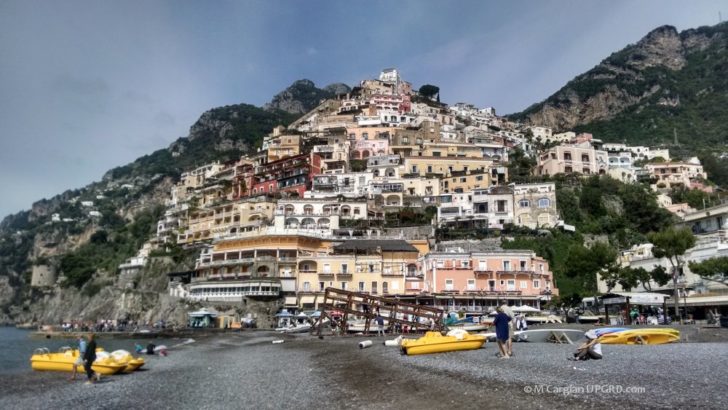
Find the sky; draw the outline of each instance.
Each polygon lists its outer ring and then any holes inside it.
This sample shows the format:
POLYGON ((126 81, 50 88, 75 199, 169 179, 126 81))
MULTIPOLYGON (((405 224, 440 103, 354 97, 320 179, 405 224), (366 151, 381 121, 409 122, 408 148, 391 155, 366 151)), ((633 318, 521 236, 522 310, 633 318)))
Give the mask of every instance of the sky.
POLYGON ((353 85, 364 79, 377 77, 381 68, 394 67, 416 88, 426 83, 439 86, 443 103, 468 102, 480 107, 493 106, 499 114, 517 112, 548 97, 575 76, 591 68, 613 52, 637 41, 654 28, 668 23, 681 30, 719 23, 719 13, 728 18, 727 1, 672 1, 666 0, 616 1, 514 1, 372 0, 364 2, 304 0, 219 1, 105 0, 0 0, 0 217, 31 207, 33 202, 101 179, 105 171, 167 146, 177 138, 184 137, 201 113, 213 107, 244 102, 261 106, 297 79, 308 78, 321 87, 338 81, 353 85))

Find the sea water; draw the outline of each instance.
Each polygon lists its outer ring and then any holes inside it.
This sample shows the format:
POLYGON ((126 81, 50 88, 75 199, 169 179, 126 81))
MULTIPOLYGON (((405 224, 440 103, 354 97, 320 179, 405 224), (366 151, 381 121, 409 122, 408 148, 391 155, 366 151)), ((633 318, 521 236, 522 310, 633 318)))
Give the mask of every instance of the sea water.
MULTIPOLYGON (((29 337, 33 331, 18 329, 14 327, 0 327, 0 373, 17 373, 31 371, 30 359, 35 349, 40 348, 46 348, 53 352, 64 346, 69 346, 73 348, 78 348, 78 341, 74 338, 56 338, 46 339, 29 337)), ((104 339, 102 334, 97 340, 97 345, 109 352, 119 349, 123 349, 134 353, 135 342, 145 346, 150 343, 170 346, 174 341, 159 339, 104 339)))

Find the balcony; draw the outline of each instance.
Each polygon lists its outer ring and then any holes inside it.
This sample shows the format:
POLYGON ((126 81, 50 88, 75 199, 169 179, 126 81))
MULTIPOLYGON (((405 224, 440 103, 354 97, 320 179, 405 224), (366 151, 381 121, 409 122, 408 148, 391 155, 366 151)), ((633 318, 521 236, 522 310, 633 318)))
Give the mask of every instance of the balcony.
POLYGON ((493 270, 486 270, 476 269, 474 272, 476 276, 484 275, 488 276, 492 276, 494 272, 493 270))
POLYGON ((340 272, 336 274, 337 281, 338 280, 351 280, 353 276, 351 272, 340 272))

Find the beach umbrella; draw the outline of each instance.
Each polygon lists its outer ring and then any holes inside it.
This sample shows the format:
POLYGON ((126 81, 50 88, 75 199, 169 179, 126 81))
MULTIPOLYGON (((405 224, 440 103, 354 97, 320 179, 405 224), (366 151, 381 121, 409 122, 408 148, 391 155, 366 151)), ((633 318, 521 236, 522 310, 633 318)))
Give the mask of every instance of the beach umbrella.
POLYGON ((292 317, 293 315, 287 310, 283 310, 274 316, 278 317, 292 317))

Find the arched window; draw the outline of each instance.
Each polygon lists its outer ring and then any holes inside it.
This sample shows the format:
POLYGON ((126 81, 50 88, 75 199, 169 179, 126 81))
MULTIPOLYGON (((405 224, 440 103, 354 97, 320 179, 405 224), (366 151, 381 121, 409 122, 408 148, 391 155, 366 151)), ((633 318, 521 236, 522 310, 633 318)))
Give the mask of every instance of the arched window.
POLYGON ((304 208, 304 215, 312 215, 313 213, 313 206, 311 205, 305 205, 304 208))
POLYGON ((542 198, 538 200, 538 207, 541 208, 546 208, 550 207, 550 200, 547 198, 542 198))
POLYGON ((522 208, 526 208, 530 207, 530 201, 526 199, 521 199, 519 202, 519 206, 522 208))

